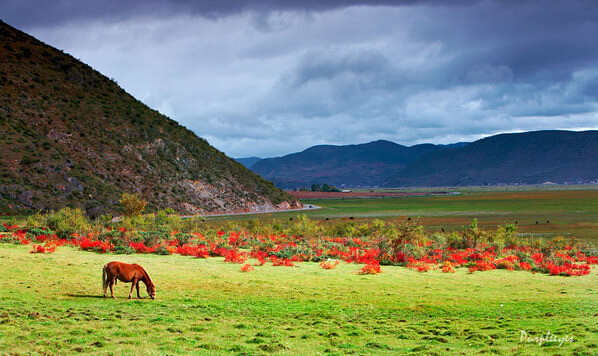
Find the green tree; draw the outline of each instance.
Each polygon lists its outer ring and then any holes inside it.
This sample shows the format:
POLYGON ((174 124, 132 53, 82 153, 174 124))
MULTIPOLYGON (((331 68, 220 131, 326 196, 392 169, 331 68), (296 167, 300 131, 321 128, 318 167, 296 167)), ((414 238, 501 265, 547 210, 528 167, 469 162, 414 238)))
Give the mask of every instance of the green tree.
POLYGON ((130 217, 137 216, 141 214, 147 205, 147 201, 142 198, 138 193, 134 194, 130 194, 125 192, 119 201, 122 206, 123 206, 124 210, 124 216, 130 217))

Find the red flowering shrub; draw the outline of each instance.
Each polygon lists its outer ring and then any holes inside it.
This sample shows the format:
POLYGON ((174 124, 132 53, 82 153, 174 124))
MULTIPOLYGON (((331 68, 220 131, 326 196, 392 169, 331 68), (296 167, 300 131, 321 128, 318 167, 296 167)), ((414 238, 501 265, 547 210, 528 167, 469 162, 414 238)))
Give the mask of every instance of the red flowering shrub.
POLYGON ((239 263, 244 263, 247 259, 247 258, 244 254, 237 251, 238 250, 232 249, 234 250, 227 250, 224 254, 225 259, 224 262, 239 263))
POLYGON ((358 274, 376 274, 381 273, 381 270, 379 262, 375 260, 371 261, 370 261, 363 267, 358 271, 358 274))
POLYGON ((268 257, 268 253, 263 251, 253 251, 250 253, 250 257, 257 259, 259 263, 257 264, 260 266, 264 265, 266 262, 266 258, 268 257))
POLYGON ((175 253, 179 254, 183 256, 195 256, 200 253, 200 252, 205 251, 205 257, 207 258, 209 255, 209 250, 208 252, 206 245, 194 246, 186 245, 185 243, 185 245, 177 247, 175 253))
POLYGON ((130 242, 129 245, 132 248, 138 253, 153 253, 155 250, 156 249, 152 247, 148 247, 142 242, 134 243, 136 242, 130 242))
POLYGON ((511 256, 496 260, 495 261, 494 263, 497 269, 506 269, 510 271, 514 270, 515 268, 515 264, 517 259, 516 256, 511 256), (510 257, 515 257, 515 259, 509 258, 510 257))
POLYGON ((210 255, 208 249, 207 251, 207 247, 203 246, 203 248, 200 248, 195 255, 195 257, 200 258, 208 258, 209 256, 210 255))
POLYGON ((241 268, 240 268, 242 272, 245 272, 254 271, 254 267, 249 264, 244 264, 246 265, 241 266, 241 268))
POLYGON ((445 273, 455 273, 455 271, 451 262, 449 261, 444 261, 442 265, 442 272, 445 273))
POLYGON ((79 240, 78 244, 80 249, 83 250, 97 251, 98 252, 105 253, 111 251, 113 247, 110 243, 97 240, 91 240, 86 237, 84 237, 79 240))
POLYGON ((410 259, 409 263, 408 263, 407 267, 415 270, 419 272, 426 272, 431 269, 431 266, 424 260, 425 261, 420 260, 410 259))
POLYGON ((284 258, 279 258, 273 255, 269 257, 271 258, 270 259, 273 264, 273 266, 281 266, 294 267, 295 265, 290 259, 284 258))
POLYGON ((48 235, 42 234, 40 235, 38 235, 34 237, 38 242, 45 242, 49 237, 48 235))
POLYGON ((429 264, 423 263, 416 266, 415 265, 415 269, 419 272, 426 272, 431 269, 431 266, 429 264))
POLYGON ((320 267, 324 269, 334 269, 340 262, 341 261, 335 260, 328 260, 320 263, 320 267))
POLYGON ((32 253, 54 253, 56 249, 56 246, 49 244, 45 244, 44 246, 40 245, 32 245, 32 250, 29 252, 32 253))
POLYGON ((519 265, 522 270, 531 270, 532 268, 532 266, 528 263, 524 262, 520 262, 519 265))

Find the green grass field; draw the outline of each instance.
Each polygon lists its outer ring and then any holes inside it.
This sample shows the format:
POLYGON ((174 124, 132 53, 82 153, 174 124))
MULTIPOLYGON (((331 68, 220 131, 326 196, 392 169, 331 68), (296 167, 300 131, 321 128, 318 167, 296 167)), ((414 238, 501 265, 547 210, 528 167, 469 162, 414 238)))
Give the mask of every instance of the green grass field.
POLYGON ((239 355, 356 354, 470 355, 487 354, 512 355, 595 355, 598 351, 598 278, 595 266, 588 277, 558 277, 533 273, 499 270, 470 274, 464 269, 448 275, 435 270, 423 274, 401 267, 383 267, 380 275, 359 275, 355 273, 361 266, 343 263, 333 270, 324 270, 314 263, 301 263, 296 267, 255 266, 255 271, 243 273, 236 264, 224 263, 222 258, 197 259, 192 257, 147 255, 105 255, 80 251, 63 246, 54 254, 29 254, 30 247, 0 244, 0 355, 54 355, 79 354, 124 355, 235 354, 239 355), (158 299, 127 300, 129 284, 115 285, 116 300, 101 298, 101 267, 111 260, 141 263, 158 286, 158 299), (543 344, 520 342, 521 329, 536 337, 550 332, 560 337, 570 336, 575 340, 561 345, 551 342, 543 344))

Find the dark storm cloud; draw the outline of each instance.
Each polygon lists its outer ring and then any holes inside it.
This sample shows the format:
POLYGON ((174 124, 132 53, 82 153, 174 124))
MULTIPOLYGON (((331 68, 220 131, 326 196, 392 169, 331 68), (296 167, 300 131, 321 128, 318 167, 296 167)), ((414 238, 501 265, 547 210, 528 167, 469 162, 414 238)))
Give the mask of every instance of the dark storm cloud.
POLYGON ((292 152, 320 143, 347 144, 386 138, 406 145, 424 142, 445 143, 475 139, 498 132, 547 129, 598 129, 598 2, 592 0, 452 1, 346 1, 342 0, 306 1, 215 1, 155 0, 135 1, 17 0, 0 2, 0 12, 4 21, 76 56, 112 78, 139 99, 185 125, 231 156, 253 155, 272 156, 292 152))
MULTIPOLYGON (((3 19, 13 24, 22 26, 58 24, 74 20, 82 21, 90 19, 104 19, 110 21, 120 20, 133 16, 159 14, 164 16, 179 13, 183 13, 212 18, 220 17, 247 11, 265 12, 276 11, 323 11, 352 6, 398 6, 421 5, 445 5, 446 1, 442 0, 307 0, 300 1, 292 0, 145 0, 58 0, 51 1, 43 0, 6 0, 0 7, 3 19)), ((457 0, 451 2, 451 6, 456 6, 474 3, 479 0, 457 0)))

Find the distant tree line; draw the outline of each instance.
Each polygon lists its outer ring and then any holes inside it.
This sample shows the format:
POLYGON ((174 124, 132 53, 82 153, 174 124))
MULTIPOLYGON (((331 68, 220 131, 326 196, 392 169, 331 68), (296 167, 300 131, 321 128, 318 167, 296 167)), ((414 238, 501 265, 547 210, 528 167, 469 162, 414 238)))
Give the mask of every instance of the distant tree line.
MULTIPOLYGON (((317 184, 312 184, 310 190, 306 187, 300 187, 298 190, 301 191, 323 192, 340 192, 340 190, 333 186, 326 184, 321 185, 317 184)), ((296 191, 298 189, 296 187, 295 189, 296 191)))

